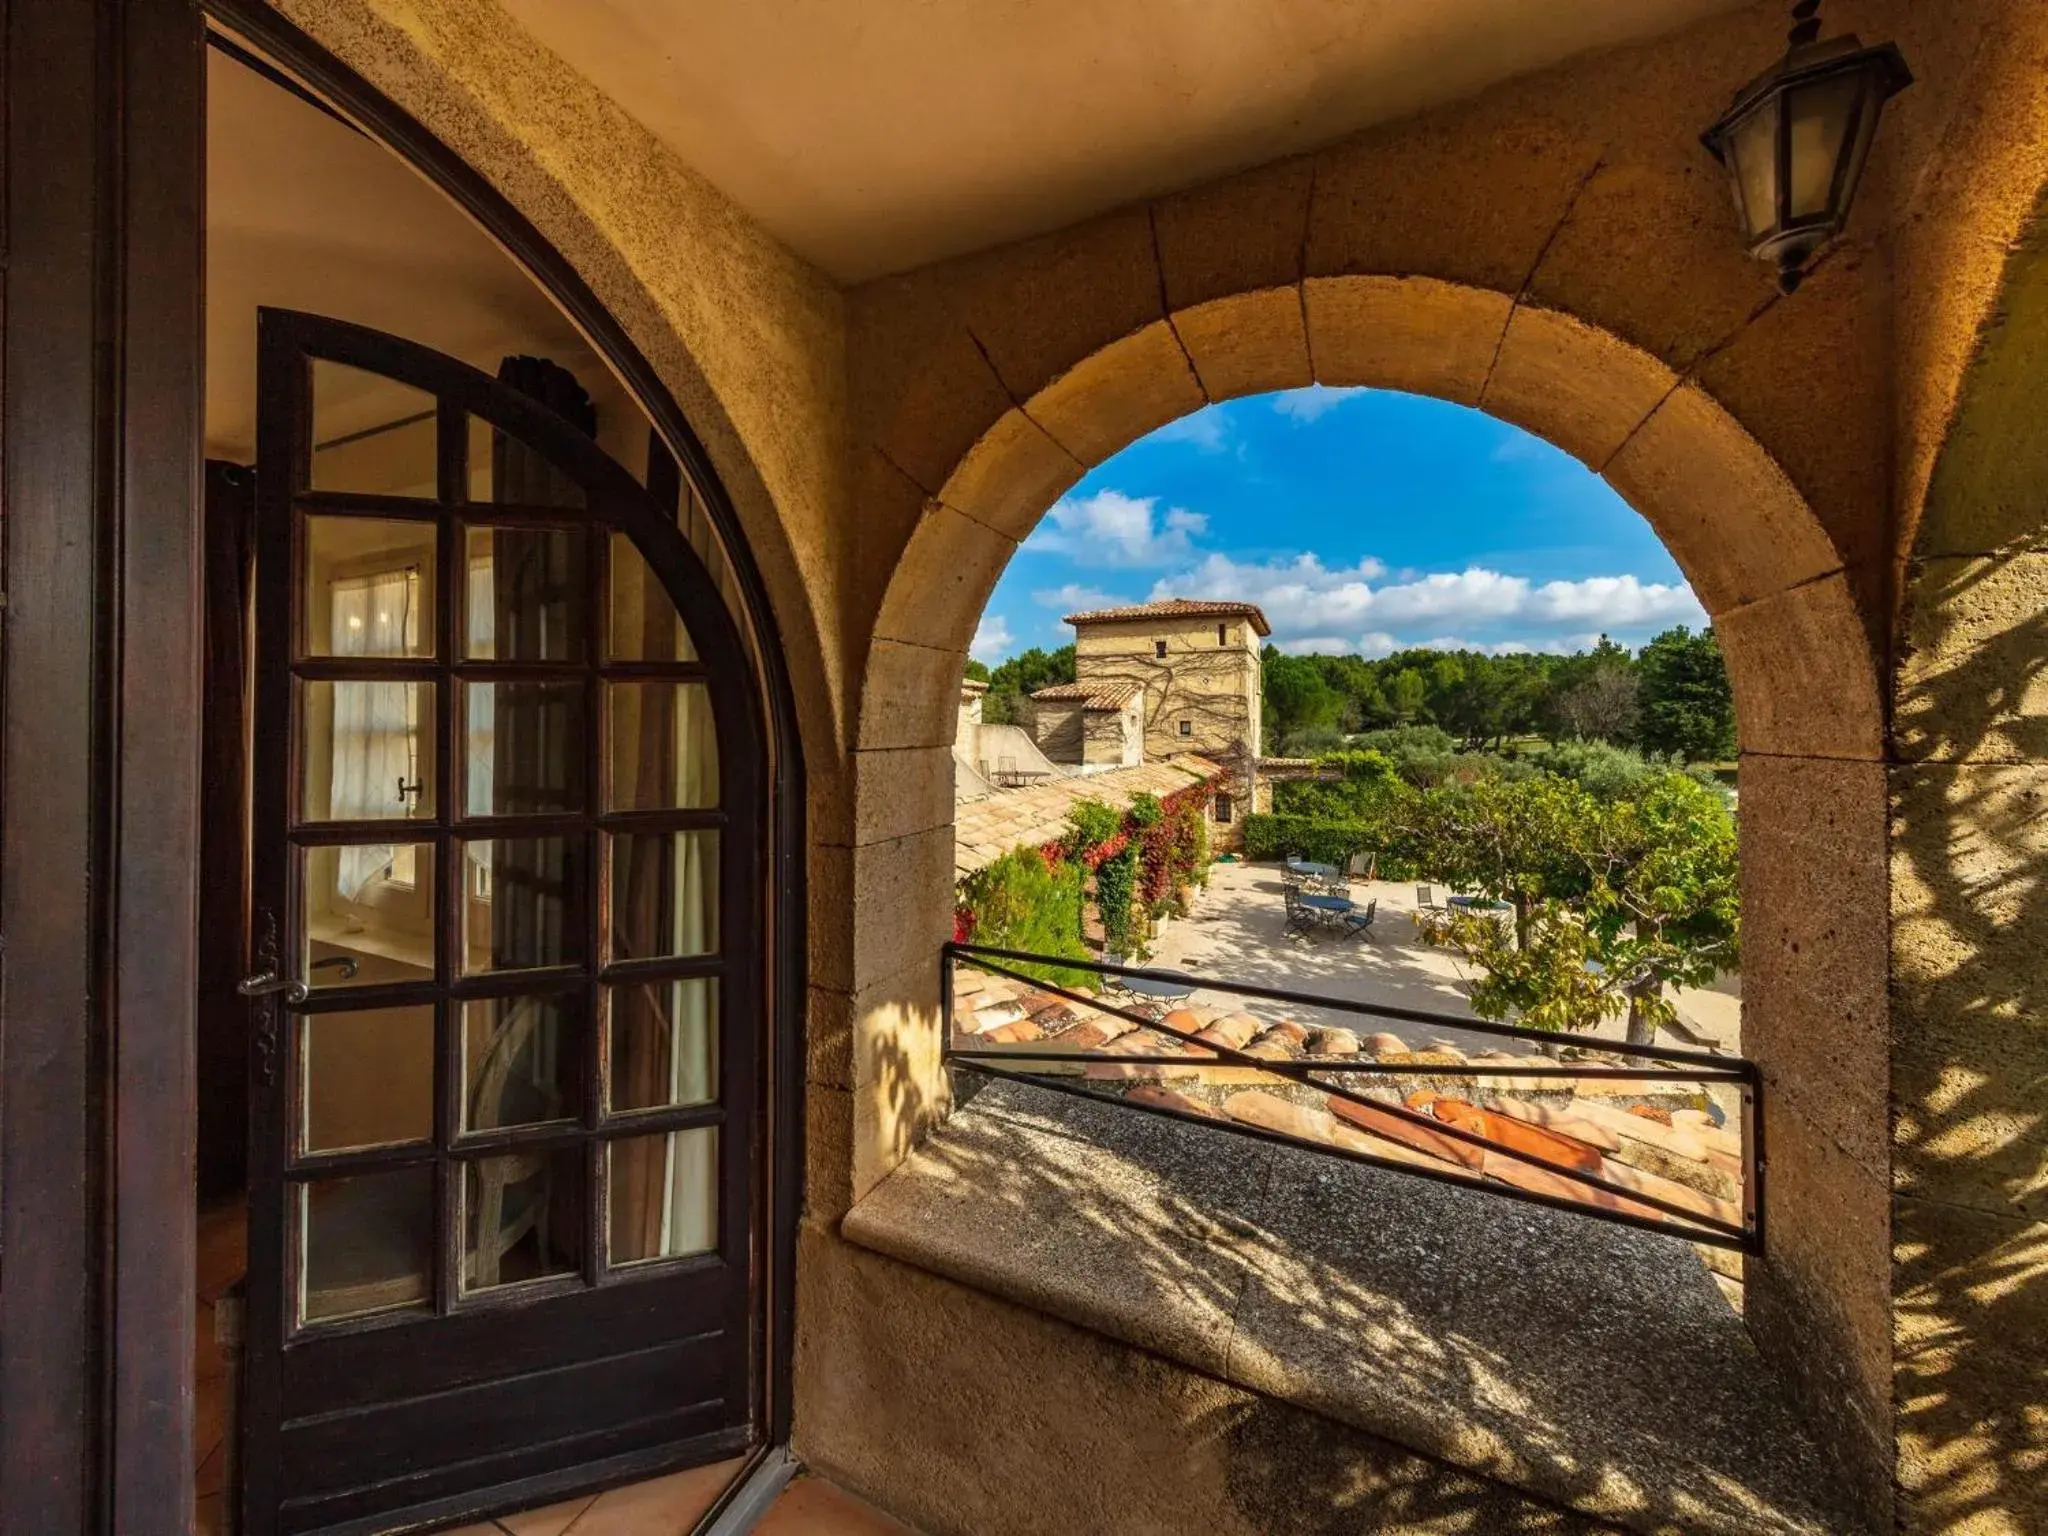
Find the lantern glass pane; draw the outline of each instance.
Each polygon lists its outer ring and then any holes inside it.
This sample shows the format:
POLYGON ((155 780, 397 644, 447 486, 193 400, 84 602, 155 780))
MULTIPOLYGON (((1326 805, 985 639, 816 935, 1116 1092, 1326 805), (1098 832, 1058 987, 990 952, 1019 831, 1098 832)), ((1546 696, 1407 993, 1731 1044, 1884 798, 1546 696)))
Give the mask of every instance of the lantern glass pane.
POLYGON ((1850 139, 1865 78, 1859 73, 1843 73, 1805 85, 1789 93, 1788 106, 1790 165, 1789 215, 1796 220, 1829 213, 1838 167, 1850 139))
POLYGON ((1768 97, 1734 127, 1728 138, 1728 152, 1732 163, 1737 194, 1746 234, 1753 242, 1771 232, 1777 225, 1777 129, 1779 118, 1779 98, 1768 97))

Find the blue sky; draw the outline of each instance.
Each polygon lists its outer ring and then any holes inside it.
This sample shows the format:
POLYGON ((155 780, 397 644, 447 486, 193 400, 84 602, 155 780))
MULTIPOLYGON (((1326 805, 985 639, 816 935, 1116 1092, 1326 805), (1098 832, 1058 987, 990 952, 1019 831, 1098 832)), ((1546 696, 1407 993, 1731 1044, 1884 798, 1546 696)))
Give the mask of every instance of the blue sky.
POLYGON ((1062 615, 1082 608, 1172 596, 1252 600, 1263 605, 1278 644, 1292 651, 1354 651, 1370 656, 1413 645, 1571 651, 1604 632, 1632 647, 1677 622, 1700 626, 1705 617, 1668 553, 1643 520, 1589 470, 1539 439, 1473 409, 1390 391, 1316 388, 1217 404, 1162 428, 1095 468, 1050 511, 1012 559, 985 611, 973 654, 990 665, 1031 646, 1056 647, 1072 639, 1062 615))

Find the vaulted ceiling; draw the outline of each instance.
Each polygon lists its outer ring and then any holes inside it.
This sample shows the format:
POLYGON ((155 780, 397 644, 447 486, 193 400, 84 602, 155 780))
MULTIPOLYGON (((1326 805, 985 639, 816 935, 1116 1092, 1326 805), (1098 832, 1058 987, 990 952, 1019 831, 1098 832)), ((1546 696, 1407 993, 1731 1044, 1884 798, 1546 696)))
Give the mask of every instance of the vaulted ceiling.
POLYGON ((1450 101, 1589 49, 1663 34, 1742 0, 503 0, 537 37, 604 90, 791 247, 836 278, 850 282, 1055 227, 1129 201, 1329 142, 1357 129, 1450 101))

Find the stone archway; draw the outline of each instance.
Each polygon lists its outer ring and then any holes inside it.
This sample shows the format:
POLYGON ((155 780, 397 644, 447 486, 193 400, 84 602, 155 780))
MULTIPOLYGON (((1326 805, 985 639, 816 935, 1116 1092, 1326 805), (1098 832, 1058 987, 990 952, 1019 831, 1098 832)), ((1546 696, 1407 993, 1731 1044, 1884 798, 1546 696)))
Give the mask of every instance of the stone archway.
POLYGON ((1751 1265, 1751 1322, 1861 1473, 1889 1484, 1889 1262, 1886 1154, 1884 713, 1867 628, 1838 548, 1792 480, 1749 430, 1698 383, 1603 329, 1496 291, 1423 277, 1341 276, 1225 295, 1189 306, 1112 339, 1027 396, 1006 404, 937 479, 880 599, 857 721, 854 974, 877 979, 855 995, 850 1030, 851 1166, 833 1185, 854 1199, 890 1169, 947 1101, 937 1056, 935 951, 950 913, 953 707, 967 646, 992 588, 1017 545, 1086 466, 1209 401, 1317 383, 1398 388, 1482 408, 1553 442, 1605 476, 1662 536, 1714 620, 1729 661, 1742 738, 1746 1044, 1766 1068, 1771 1257, 1751 1265))

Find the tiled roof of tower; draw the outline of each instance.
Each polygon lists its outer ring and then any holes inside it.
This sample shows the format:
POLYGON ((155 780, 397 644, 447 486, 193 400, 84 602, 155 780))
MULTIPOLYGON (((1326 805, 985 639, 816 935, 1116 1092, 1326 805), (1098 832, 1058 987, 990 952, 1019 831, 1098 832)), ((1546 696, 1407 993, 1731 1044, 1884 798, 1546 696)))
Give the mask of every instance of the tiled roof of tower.
POLYGON ((1142 685, 1134 682, 1077 683, 1050 685, 1033 692, 1030 696, 1034 701, 1055 702, 1079 702, 1089 709, 1114 711, 1123 709, 1142 689, 1142 685))
POLYGON ((1162 618, 1247 617, 1261 636, 1271 635, 1270 626, 1262 610, 1254 603, 1172 598, 1146 603, 1067 614, 1064 622, 1075 625, 1099 622, 1118 622, 1162 618))
POLYGON ((956 878, 967 876, 1017 847, 1044 845, 1065 836, 1069 811, 1082 799, 1097 799, 1119 808, 1127 807, 1137 793, 1148 792, 1163 798, 1196 783, 1221 778, 1227 770, 1213 761, 1191 754, 1180 754, 1167 761, 1090 774, 1077 774, 1011 790, 998 790, 983 799, 957 807, 955 823, 956 878))

